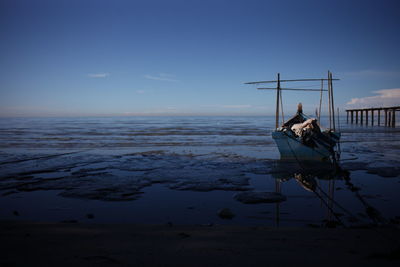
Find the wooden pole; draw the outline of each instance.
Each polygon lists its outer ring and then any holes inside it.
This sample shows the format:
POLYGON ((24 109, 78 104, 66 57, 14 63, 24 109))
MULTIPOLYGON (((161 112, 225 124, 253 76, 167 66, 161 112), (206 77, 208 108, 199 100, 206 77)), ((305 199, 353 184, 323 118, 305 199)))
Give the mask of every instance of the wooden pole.
POLYGON ((356 124, 358 124, 358 110, 356 110, 356 124))
POLYGON ((371 125, 374 126, 374 111, 375 110, 371 109, 371 125))
MULTIPOLYGON (((278 201, 276 204, 276 226, 279 227, 280 217, 280 204, 278 201)), ((275 180, 275 187, 276 193, 281 193, 281 184, 280 184, 281 182, 276 179, 275 180)))
POLYGON ((387 118, 388 119, 387 109, 384 109, 385 117, 385 124, 383 125, 387 126, 388 122, 387 118))
POLYGON ((366 111, 366 125, 368 125, 368 108, 366 111))
POLYGON ((347 122, 348 125, 349 121, 349 111, 346 111, 347 119, 346 123, 347 122))
POLYGON ((380 111, 382 110, 378 109, 378 126, 380 126, 380 118, 381 116, 380 111))
POLYGON ((278 73, 277 76, 277 91, 276 108, 276 129, 279 128, 279 107, 280 91, 280 73, 278 73))
POLYGON ((360 117, 360 124, 363 125, 363 110, 360 110, 360 114, 361 112, 360 117))
POLYGON ((332 114, 333 128, 334 132, 336 130, 335 115, 334 105, 333 88, 332 78, 332 74, 333 73, 329 72, 330 76, 329 79, 330 77, 329 83, 330 81, 330 85, 331 91, 330 89, 331 94, 331 98, 332 106, 331 105, 332 110, 332 114))
POLYGON ((330 91, 331 89, 329 79, 330 79, 329 70, 328 72, 328 103, 329 115, 328 113, 329 117, 329 128, 332 129, 331 111, 331 96, 330 91))
POLYGON ((389 109, 388 114, 388 125, 390 128, 391 124, 391 112, 389 109))
POLYGON ((351 114, 351 124, 353 124, 354 119, 354 115, 353 117, 354 113, 353 115, 354 111, 352 109, 351 114))
POLYGON ((395 127, 396 122, 395 115, 396 110, 394 109, 393 108, 392 115, 392 127, 395 127))
POLYGON ((320 97, 320 101, 318 115, 318 121, 321 126, 320 115, 321 117, 321 108, 322 104, 323 90, 324 81, 325 80, 321 79, 321 86, 320 97))

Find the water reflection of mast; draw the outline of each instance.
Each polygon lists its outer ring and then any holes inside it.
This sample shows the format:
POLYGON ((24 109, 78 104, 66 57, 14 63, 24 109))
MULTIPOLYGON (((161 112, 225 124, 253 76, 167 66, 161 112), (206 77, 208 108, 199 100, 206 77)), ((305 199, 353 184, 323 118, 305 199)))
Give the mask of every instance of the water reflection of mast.
POLYGON ((331 177, 329 177, 328 184, 328 194, 327 197, 326 195, 328 204, 327 213, 327 221, 329 222, 333 220, 333 215, 334 195, 335 177, 333 176, 331 177))
MULTIPOLYGON (((276 205, 276 227, 279 227, 280 217, 280 202, 277 202, 276 205)), ((275 179, 275 192, 280 194, 281 192, 281 181, 279 179, 275 179)))
MULTIPOLYGON (((277 86, 276 93, 277 91, 276 107, 275 130, 278 129, 279 125, 279 105, 280 103, 282 105, 281 93, 280 78, 280 73, 278 73, 277 78, 277 86), (280 102, 281 99, 281 103, 280 102)), ((280 211, 280 205, 278 201, 276 204, 276 227, 279 227, 280 211)), ((277 178, 275 181, 275 192, 277 193, 281 193, 281 187, 280 180, 279 182, 277 178)), ((282 113, 283 111, 283 106, 282 107, 282 113)), ((283 120, 283 115, 282 118, 283 120)))

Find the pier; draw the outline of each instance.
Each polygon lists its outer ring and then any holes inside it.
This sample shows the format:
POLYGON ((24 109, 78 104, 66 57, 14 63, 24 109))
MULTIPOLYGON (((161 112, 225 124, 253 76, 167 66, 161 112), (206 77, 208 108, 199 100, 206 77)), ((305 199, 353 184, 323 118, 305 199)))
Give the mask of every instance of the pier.
POLYGON ((346 109, 347 119, 347 123, 349 123, 349 116, 350 118, 350 123, 353 124, 354 122, 354 116, 356 125, 360 122, 362 124, 369 125, 369 122, 373 127, 375 123, 375 113, 377 116, 376 126, 381 126, 381 116, 384 115, 384 126, 391 127, 396 127, 396 111, 400 110, 400 106, 395 106, 391 107, 370 108, 350 109, 346 109), (364 113, 365 115, 365 122, 364 121, 364 113), (370 114, 370 120, 368 119, 370 114), (358 118, 360 114, 360 119, 358 118))

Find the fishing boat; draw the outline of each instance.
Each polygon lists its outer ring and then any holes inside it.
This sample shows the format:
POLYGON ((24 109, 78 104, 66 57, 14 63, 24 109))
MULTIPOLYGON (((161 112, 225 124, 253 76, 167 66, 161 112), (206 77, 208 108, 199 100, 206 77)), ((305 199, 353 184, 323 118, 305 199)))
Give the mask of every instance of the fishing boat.
POLYGON ((275 129, 272 133, 272 137, 276 143, 280 153, 281 159, 285 160, 308 161, 331 161, 336 162, 340 154, 339 139, 340 141, 340 132, 336 130, 336 124, 335 117, 332 81, 337 80, 332 78, 332 73, 328 71, 328 78, 310 79, 281 80, 278 72, 277 80, 267 81, 249 82, 244 84, 255 84, 255 85, 276 83, 276 87, 259 87, 256 89, 269 90, 276 90, 277 97, 276 100, 276 116, 275 129), (284 90, 299 91, 316 91, 320 93, 319 111, 317 107, 316 118, 304 115, 301 102, 297 108, 297 112, 291 119, 284 121, 283 114, 282 93, 280 92, 284 90), (325 129, 321 129, 320 121, 323 92, 328 92, 328 102, 329 128, 325 129), (299 88, 282 88, 280 83, 293 82, 315 82, 320 80, 321 84, 321 89, 299 88), (282 117, 283 122, 279 125, 280 117, 280 109, 282 112, 282 117), (327 83, 327 89, 324 89, 324 83, 327 83))

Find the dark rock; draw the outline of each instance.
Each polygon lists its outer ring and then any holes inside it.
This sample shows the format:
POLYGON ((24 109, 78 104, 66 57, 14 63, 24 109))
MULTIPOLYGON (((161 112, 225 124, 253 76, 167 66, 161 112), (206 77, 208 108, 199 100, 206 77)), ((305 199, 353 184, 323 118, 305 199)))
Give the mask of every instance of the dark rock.
POLYGON ((13 194, 18 193, 18 191, 12 190, 10 191, 5 192, 1 195, 3 196, 7 196, 13 194))
POLYGON ((390 178, 399 176, 400 170, 398 167, 393 167, 384 166, 380 167, 371 167, 367 169, 367 173, 374 174, 381 176, 381 177, 390 178))
POLYGON ((78 221, 76 220, 65 220, 61 221, 61 223, 78 223, 78 221))
POLYGON ((186 233, 182 232, 177 235, 180 236, 182 238, 186 238, 190 237, 190 235, 186 233))
POLYGON ((239 193, 234 196, 235 200, 239 201, 245 204, 270 203, 274 203, 281 202, 286 200, 285 196, 279 193, 273 192, 256 192, 252 191, 254 192, 247 192, 239 193))
POLYGON ((400 249, 398 248, 396 249, 395 249, 386 253, 372 253, 367 257, 373 259, 378 259, 395 260, 400 260, 400 249))
POLYGON ((218 212, 218 216, 223 219, 231 219, 236 215, 228 208, 224 208, 222 209, 218 212))

